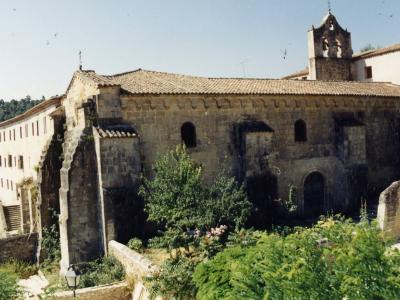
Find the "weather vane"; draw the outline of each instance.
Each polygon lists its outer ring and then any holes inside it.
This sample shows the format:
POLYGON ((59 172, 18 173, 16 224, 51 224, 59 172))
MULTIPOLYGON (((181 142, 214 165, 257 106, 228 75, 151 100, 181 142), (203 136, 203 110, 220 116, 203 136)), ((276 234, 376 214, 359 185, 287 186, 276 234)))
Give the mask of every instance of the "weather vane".
POLYGON ((82 53, 80 49, 79 52, 79 70, 82 70, 82 53))
POLYGON ((331 13, 331 0, 328 0, 328 12, 331 13))

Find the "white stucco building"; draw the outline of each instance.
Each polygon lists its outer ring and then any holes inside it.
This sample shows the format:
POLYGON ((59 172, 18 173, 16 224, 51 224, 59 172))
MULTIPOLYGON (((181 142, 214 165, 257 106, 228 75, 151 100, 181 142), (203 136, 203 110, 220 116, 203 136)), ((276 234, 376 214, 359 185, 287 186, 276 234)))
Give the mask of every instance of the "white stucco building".
POLYGON ((352 68, 352 76, 353 80, 358 81, 387 82, 398 84, 400 84, 400 43, 395 45, 391 46, 353 55, 352 68))
POLYGON ((23 214, 21 204, 21 195, 20 184, 25 180, 37 181, 37 175, 38 165, 43 151, 46 145, 52 139, 54 132, 54 125, 51 115, 60 105, 61 101, 61 97, 55 97, 43 102, 22 114, 11 119, 0 123, 0 205, 3 209, 3 216, 0 216, 0 222, 6 223, 7 231, 19 230, 22 225, 23 214))

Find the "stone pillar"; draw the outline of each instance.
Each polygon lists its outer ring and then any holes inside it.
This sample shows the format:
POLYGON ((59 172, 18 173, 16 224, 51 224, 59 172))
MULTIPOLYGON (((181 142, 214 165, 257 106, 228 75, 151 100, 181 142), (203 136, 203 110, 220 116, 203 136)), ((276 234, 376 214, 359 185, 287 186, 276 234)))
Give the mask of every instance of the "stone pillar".
POLYGON ((6 236, 7 226, 4 213, 3 208, 2 202, 0 200, 0 238, 4 238, 6 236))
POLYGON ((392 183, 386 190, 384 190, 381 194, 379 198, 379 202, 377 218, 381 229, 390 233, 397 239, 400 238, 400 181, 392 183))

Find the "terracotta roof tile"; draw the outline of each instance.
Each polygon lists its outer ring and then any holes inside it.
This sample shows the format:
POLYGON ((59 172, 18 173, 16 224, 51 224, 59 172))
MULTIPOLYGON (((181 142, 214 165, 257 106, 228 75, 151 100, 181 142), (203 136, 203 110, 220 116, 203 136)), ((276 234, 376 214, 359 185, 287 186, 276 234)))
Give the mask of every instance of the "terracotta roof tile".
POLYGON ((108 126, 103 126, 95 127, 95 129, 101 138, 117 138, 132 137, 136 137, 137 135, 132 127, 128 125, 110 125, 108 126))
POLYGON ((109 76, 94 74, 89 75, 100 85, 120 85, 124 91, 130 94, 142 95, 143 94, 226 94, 249 95, 326 95, 359 96, 400 97, 400 86, 389 83, 377 82, 328 81, 300 80, 276 79, 223 78, 209 78, 142 70, 138 70, 130 72, 109 76))

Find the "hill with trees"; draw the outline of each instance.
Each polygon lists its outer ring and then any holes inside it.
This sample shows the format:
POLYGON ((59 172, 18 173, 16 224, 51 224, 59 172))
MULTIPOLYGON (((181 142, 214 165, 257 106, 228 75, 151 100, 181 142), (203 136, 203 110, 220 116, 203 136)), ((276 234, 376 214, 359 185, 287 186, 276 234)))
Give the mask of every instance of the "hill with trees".
POLYGON ((26 111, 31 108, 38 104, 44 100, 44 96, 41 100, 36 100, 32 99, 29 95, 24 98, 20 100, 16 100, 6 101, 2 99, 0 99, 0 122, 7 120, 25 112, 26 111))

